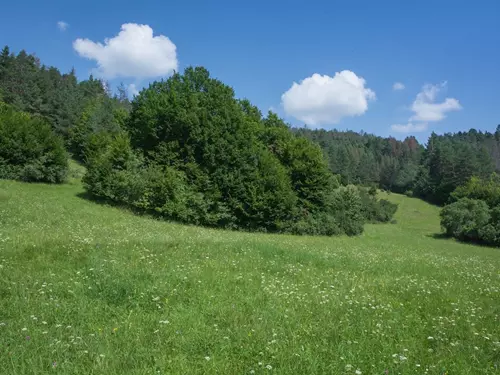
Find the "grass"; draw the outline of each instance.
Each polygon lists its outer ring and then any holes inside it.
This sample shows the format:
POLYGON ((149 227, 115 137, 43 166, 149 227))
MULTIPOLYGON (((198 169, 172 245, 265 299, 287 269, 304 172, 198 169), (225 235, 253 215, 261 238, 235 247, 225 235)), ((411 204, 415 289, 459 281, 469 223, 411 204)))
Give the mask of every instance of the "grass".
POLYGON ((396 224, 368 225, 362 237, 302 237, 231 232, 179 225, 136 216, 127 211, 94 203, 81 198, 82 188, 76 177, 69 184, 58 186, 0 181, 0 374, 10 374, 386 374, 500 374, 500 251, 439 238, 438 208, 417 200, 393 194, 388 198, 400 204, 396 224))

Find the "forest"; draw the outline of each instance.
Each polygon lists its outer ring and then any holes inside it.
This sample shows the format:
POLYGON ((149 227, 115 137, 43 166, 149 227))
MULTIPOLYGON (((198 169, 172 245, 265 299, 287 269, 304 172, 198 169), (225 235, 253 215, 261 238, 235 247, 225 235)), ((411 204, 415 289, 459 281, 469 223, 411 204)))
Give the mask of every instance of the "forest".
POLYGON ((445 233, 463 240, 478 241, 496 245, 500 240, 499 177, 494 173, 500 169, 500 126, 495 133, 474 130, 442 135, 432 134, 424 146, 413 137, 408 137, 402 141, 363 133, 292 128, 273 112, 264 114, 246 99, 238 99, 233 88, 214 78, 204 67, 190 67, 163 80, 152 83, 131 100, 123 84, 113 90, 107 83, 93 77, 78 82, 75 72, 62 73, 56 68, 43 65, 36 56, 22 51, 16 54, 5 46, 0 54, 0 178, 35 182, 62 183, 67 179, 69 157, 85 165, 84 185, 89 195, 184 223, 243 230, 315 235, 360 234, 366 222, 390 222, 398 206, 377 196, 377 189, 414 196, 444 207, 441 216, 445 233))

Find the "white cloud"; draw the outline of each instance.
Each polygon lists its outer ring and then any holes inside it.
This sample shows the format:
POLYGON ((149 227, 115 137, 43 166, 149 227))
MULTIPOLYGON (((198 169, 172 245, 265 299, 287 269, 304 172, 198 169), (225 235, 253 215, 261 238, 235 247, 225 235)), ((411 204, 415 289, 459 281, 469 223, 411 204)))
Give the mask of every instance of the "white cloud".
POLYGON ((57 24, 57 28, 58 26, 59 30, 63 31, 67 30, 67 29, 69 26, 69 24, 63 21, 58 21, 57 24))
POLYGON ((429 122, 437 122, 443 120, 446 116, 446 112, 461 110, 462 107, 457 99, 453 98, 446 98, 442 103, 436 103, 437 98, 439 93, 446 88, 447 82, 442 82, 444 83, 434 85, 430 84, 423 85, 422 89, 417 95, 415 100, 412 104, 411 109, 414 113, 409 119, 407 124, 395 124, 390 127, 394 132, 405 133, 427 131, 429 122))
POLYGON ((396 91, 403 90, 405 89, 405 85, 403 83, 399 82, 395 82, 393 85, 393 90, 396 91))
POLYGON ((134 97, 135 96, 139 94, 139 91, 134 83, 130 83, 132 84, 129 84, 127 90, 130 96, 134 97))
POLYGON ((457 99, 453 98, 446 98, 442 103, 435 103, 438 93, 446 88, 447 83, 443 81, 443 83, 436 85, 427 84, 423 86, 422 91, 418 93, 416 98, 412 105, 411 110, 415 113, 410 119, 410 121, 425 121, 434 122, 439 121, 445 118, 447 112, 461 110, 462 107, 457 99))
POLYGON ((400 133, 421 132, 425 131, 429 128, 427 123, 422 123, 416 124, 409 122, 409 123, 405 125, 401 124, 395 124, 391 126, 391 129, 396 132, 400 133))
POLYGON ((362 115, 368 110, 368 101, 377 99, 374 91, 364 87, 366 83, 363 78, 359 77, 353 72, 348 70, 344 70, 333 77, 326 75, 314 74, 310 77, 306 78, 299 83, 294 82, 289 90, 284 93, 281 98, 284 109, 286 114, 292 116, 308 125, 315 126, 338 123, 342 118, 362 115))
POLYGON ((151 26, 129 23, 121 25, 121 31, 114 37, 105 39, 104 44, 86 39, 76 39, 72 45, 79 55, 85 58, 96 61, 98 66, 97 73, 105 78, 126 77, 147 78, 168 75, 179 68, 175 44, 167 37, 163 35, 154 36, 151 26))

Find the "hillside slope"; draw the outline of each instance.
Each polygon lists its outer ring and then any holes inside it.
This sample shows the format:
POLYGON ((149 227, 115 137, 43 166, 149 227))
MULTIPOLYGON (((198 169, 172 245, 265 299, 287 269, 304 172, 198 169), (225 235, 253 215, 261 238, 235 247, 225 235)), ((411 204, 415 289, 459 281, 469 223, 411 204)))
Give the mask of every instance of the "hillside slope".
POLYGON ((49 374, 139 374, 206 373, 235 374, 253 373, 300 374, 385 374, 496 374, 500 365, 500 251, 437 238, 439 231, 438 208, 412 198, 391 194, 388 198, 400 204, 396 224, 368 225, 362 237, 302 237, 246 233, 198 228, 159 221, 83 199, 79 182, 59 186, 35 185, 0 180, 0 374, 49 374))

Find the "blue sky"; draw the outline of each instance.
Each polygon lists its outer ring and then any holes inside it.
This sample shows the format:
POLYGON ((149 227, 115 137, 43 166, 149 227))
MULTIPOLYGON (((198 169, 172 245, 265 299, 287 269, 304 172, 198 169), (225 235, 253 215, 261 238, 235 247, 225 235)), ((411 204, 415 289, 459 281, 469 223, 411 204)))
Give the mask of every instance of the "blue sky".
POLYGON ((472 128, 493 131, 500 122, 500 22, 500 2, 496 1, 337 1, 254 1, 241 3, 236 1, 154 1, 134 2, 112 1, 17 1, 3 3, 0 27, 0 45, 8 45, 16 52, 23 48, 39 56, 43 63, 56 66, 64 72, 74 67, 82 80, 94 70, 115 85, 122 82, 140 87, 157 78, 168 76, 174 67, 181 70, 190 65, 203 65, 216 77, 235 88, 237 97, 247 97, 265 113, 270 107, 292 124, 300 125, 306 122, 312 127, 347 129, 403 138, 410 132, 424 142, 432 130, 441 133, 472 128), (153 34, 138 47, 128 46, 146 33, 150 27, 153 34), (117 37, 115 47, 109 49, 103 40, 117 37), (123 24, 138 24, 119 35, 123 24), (392 89, 396 81, 405 85, 403 90, 392 89), (68 23, 65 31, 58 27, 58 22, 68 23))

